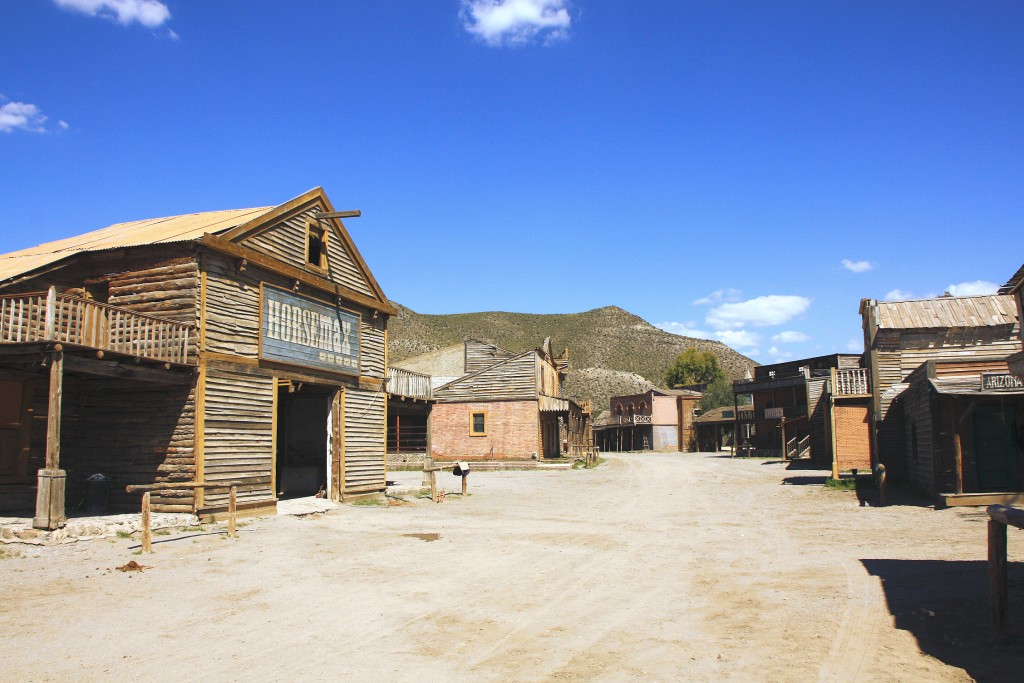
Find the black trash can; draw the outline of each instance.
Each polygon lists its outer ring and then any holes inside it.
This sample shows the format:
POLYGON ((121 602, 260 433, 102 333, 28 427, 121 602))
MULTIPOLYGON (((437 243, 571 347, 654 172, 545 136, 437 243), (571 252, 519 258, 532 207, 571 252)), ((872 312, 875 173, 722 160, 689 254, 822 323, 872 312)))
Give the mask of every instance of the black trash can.
POLYGON ((110 479, 101 473, 97 473, 89 477, 86 481, 85 512, 92 514, 104 514, 107 512, 109 500, 110 479))

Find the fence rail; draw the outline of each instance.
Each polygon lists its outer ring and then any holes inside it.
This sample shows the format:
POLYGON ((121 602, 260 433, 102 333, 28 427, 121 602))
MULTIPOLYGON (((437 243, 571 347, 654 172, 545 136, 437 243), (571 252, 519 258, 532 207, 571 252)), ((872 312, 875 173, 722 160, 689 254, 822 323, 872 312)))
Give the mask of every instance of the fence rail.
POLYGON ((160 361, 182 364, 191 363, 188 352, 193 326, 67 295, 58 294, 52 286, 48 292, 0 296, 0 343, 54 342, 87 347, 160 361))

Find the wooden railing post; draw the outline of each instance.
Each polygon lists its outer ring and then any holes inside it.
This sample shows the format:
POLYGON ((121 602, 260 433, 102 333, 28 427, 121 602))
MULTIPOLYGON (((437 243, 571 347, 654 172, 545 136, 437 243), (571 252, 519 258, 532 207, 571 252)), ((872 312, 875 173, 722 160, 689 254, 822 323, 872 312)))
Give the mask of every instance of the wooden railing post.
POLYGON ((141 511, 141 517, 140 521, 142 537, 141 544, 141 549, 143 553, 152 553, 151 521, 150 502, 150 492, 146 491, 142 496, 141 511))
POLYGON ((44 329, 44 335, 46 340, 53 340, 55 333, 56 301, 56 291, 54 286, 50 286, 47 293, 44 329))

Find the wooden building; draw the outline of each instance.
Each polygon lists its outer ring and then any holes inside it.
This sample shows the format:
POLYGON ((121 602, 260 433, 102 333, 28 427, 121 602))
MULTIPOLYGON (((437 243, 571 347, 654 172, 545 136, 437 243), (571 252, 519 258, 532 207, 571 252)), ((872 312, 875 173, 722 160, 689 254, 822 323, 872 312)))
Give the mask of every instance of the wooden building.
POLYGON ((906 431, 908 478, 913 485, 936 496, 938 504, 955 505, 1024 504, 1024 381, 1011 375, 1004 360, 969 359, 928 360, 909 374, 901 400, 906 431))
MULTIPOLYGON (((1006 284, 999 290, 999 294, 1013 296, 1015 301, 1017 309, 1018 320, 1024 319, 1024 265, 1022 265, 1006 284)), ((1009 369, 1011 373, 1018 377, 1024 378, 1024 350, 1013 355, 1008 358, 1009 369)), ((1024 329, 1019 328, 1022 340, 1024 340, 1024 329)))
MULTIPOLYGON (((97 473, 108 477, 111 509, 138 509, 138 498, 125 494, 125 484, 239 481, 239 509, 271 511, 280 496, 321 493, 334 499, 382 491, 385 486, 386 340, 387 318, 395 312, 360 255, 340 218, 359 212, 337 212, 318 187, 279 206, 201 213, 123 223, 0 257, 0 508, 35 507, 37 527, 56 528, 68 508, 78 508, 88 491, 87 478, 97 473)), ((152 502, 155 510, 216 514, 227 505, 227 491, 184 488, 154 492, 152 502)))
POLYGON ((438 460, 529 460, 535 458, 584 457, 592 445, 590 401, 579 403, 562 395, 562 383, 568 370, 568 352, 555 356, 548 338, 538 349, 516 354, 478 340, 468 340, 464 346, 464 375, 434 389, 432 398, 436 401, 430 415, 430 448, 432 457, 438 460))
POLYGON ((860 421, 866 431, 863 415, 867 409, 866 374, 861 366, 861 356, 856 354, 831 354, 757 367, 753 378, 733 382, 733 390, 736 395, 752 395, 752 404, 748 407, 735 406, 737 423, 753 422, 753 433, 736 446, 754 454, 781 458, 808 457, 823 466, 834 464, 834 454, 841 454, 845 470, 851 461, 854 467, 870 467, 870 450, 863 447, 867 433, 857 434, 856 419, 851 420, 849 413, 861 416, 860 421))
POLYGON ((737 409, 732 406, 724 406, 701 412, 694 420, 694 425, 698 452, 716 452, 733 448, 736 425, 736 417, 737 409))
POLYGON ((907 389, 909 376, 926 362, 933 360, 1005 361, 1007 357, 1021 350, 1017 310, 1013 298, 1007 295, 967 296, 905 301, 862 300, 860 306, 865 343, 865 361, 872 390, 872 436, 874 453, 893 479, 908 479, 908 470, 905 413, 899 402, 901 394, 907 389))
POLYGON ((634 451, 649 450, 661 452, 691 452, 697 450, 694 420, 702 394, 695 391, 652 388, 640 394, 611 397, 609 414, 595 428, 595 442, 603 451, 634 451))

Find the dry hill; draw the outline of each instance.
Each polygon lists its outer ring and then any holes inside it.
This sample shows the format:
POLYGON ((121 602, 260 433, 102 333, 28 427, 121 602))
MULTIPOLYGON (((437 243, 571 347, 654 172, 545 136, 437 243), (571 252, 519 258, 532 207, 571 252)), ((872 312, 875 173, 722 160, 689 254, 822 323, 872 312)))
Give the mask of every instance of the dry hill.
POLYGON ((608 396, 646 390, 650 383, 660 386, 667 370, 684 349, 691 347, 714 352, 729 378, 739 379, 757 363, 719 342, 675 335, 654 327, 639 317, 617 307, 606 307, 576 314, 529 314, 493 312, 441 315, 419 314, 396 303, 398 314, 389 321, 389 352, 392 363, 460 344, 467 338, 488 340, 509 351, 520 352, 536 347, 549 335, 556 353, 568 346, 572 370, 566 388, 568 394, 581 398, 594 398, 596 410, 607 407, 608 396))

